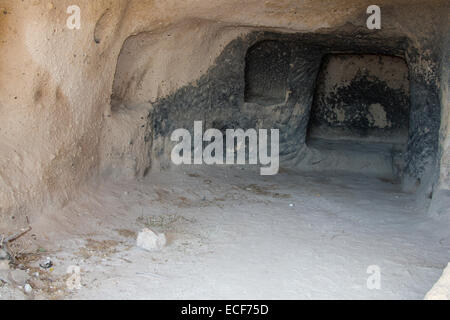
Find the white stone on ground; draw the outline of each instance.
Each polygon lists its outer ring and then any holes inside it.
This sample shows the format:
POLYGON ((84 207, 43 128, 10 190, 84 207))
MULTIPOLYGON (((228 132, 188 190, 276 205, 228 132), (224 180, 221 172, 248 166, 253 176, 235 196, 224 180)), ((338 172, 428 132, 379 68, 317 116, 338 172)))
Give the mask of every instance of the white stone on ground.
POLYGON ((31 286, 27 283, 27 284, 24 285, 24 291, 26 294, 30 294, 32 291, 33 290, 31 286))
POLYGON ((147 228, 145 228, 138 234, 137 239, 137 246, 143 249, 150 251, 159 250, 165 246, 166 242, 166 238, 164 234, 158 234, 147 228))

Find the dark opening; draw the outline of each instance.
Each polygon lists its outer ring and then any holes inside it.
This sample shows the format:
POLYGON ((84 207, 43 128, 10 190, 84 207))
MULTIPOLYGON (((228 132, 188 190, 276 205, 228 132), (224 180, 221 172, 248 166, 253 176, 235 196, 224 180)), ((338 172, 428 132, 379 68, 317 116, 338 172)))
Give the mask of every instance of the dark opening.
POLYGON ((336 55, 328 55, 324 58, 317 82, 308 129, 307 142, 308 146, 322 154, 324 165, 332 165, 338 170, 353 171, 378 175, 386 178, 400 180, 404 167, 404 154, 407 148, 410 111, 410 103, 408 69, 406 62, 401 58, 385 55, 367 55, 340 54, 336 55))
POLYGON ((277 41, 263 41, 249 49, 246 57, 245 78, 245 102, 253 102, 262 105, 271 105, 283 103, 286 97, 286 87, 289 68, 289 63, 290 57, 289 48, 282 43, 277 41))

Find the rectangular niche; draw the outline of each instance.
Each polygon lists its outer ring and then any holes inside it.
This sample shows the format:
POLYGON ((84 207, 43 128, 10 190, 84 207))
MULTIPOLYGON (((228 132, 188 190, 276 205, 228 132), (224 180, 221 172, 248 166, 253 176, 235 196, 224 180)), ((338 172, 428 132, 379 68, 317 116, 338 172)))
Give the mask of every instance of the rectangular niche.
POLYGON ((287 89, 287 79, 289 71, 290 50, 289 47, 278 41, 267 40, 258 43, 249 49, 246 56, 245 81, 245 102, 250 102, 262 105, 271 105, 282 104, 285 102, 287 89))
POLYGON ((336 140, 359 140, 357 141, 406 144, 408 139, 410 103, 408 69, 406 62, 401 58, 384 55, 355 55, 339 54, 337 55, 329 55, 324 58, 316 86, 309 128, 309 137, 336 140))
POLYGON ((400 181, 405 168, 405 160, 404 156, 407 149, 409 134, 410 104, 410 88, 407 63, 401 58, 384 55, 367 54, 363 55, 349 54, 325 55, 317 81, 308 129, 308 133, 306 142, 310 149, 314 149, 316 153, 321 155, 313 161, 318 164, 317 168, 332 168, 337 171, 345 171, 372 175, 400 181))

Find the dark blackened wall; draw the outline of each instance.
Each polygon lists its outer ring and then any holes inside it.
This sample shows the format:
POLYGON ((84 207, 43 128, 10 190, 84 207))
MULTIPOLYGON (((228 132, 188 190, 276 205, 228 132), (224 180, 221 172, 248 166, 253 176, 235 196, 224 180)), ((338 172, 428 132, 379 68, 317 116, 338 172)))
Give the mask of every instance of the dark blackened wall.
MULTIPOLYGON (((341 30, 334 30, 321 33, 295 34, 284 34, 260 31, 237 39, 228 44, 210 69, 196 81, 157 101, 148 101, 152 106, 148 119, 148 127, 153 129, 148 139, 152 140, 150 154, 153 167, 165 167, 171 164, 170 153, 174 143, 170 141, 170 134, 176 129, 181 128, 192 129, 194 121, 203 120, 205 130, 212 127, 224 130, 228 128, 276 128, 280 130, 280 145, 281 165, 297 165, 307 153, 306 136, 317 76, 324 56, 331 54, 368 54, 397 56, 404 57, 408 65, 410 80, 410 109, 408 139, 403 171, 411 185, 423 184, 425 178, 431 176, 429 172, 436 169, 440 121, 440 105, 437 80, 436 63, 438 55, 425 53, 434 51, 429 48, 417 50, 417 44, 401 37, 388 37, 379 33, 347 26, 341 30), (266 41, 287 49, 286 62, 290 63, 287 73, 275 77, 277 90, 272 91, 271 95, 276 97, 276 103, 264 103, 259 99, 246 101, 246 79, 248 88, 258 88, 258 83, 247 83, 256 77, 246 76, 246 64, 252 56, 250 48, 254 48, 266 41), (285 90, 285 98, 281 102, 281 94, 285 90)), ((395 128, 396 123, 405 123, 399 119, 390 118, 395 128)), ((363 75, 359 80, 361 87, 366 82, 363 75)), ((402 97, 398 103, 404 106, 404 101, 402 97)), ((280 55, 275 53, 272 58, 280 55)))
POLYGON ((320 65, 321 55, 319 49, 302 46, 288 38, 279 35, 263 33, 256 33, 244 38, 240 38, 230 43, 218 58, 214 66, 194 84, 182 88, 172 95, 156 102, 152 118, 154 129, 154 149, 152 153, 156 157, 155 161, 164 166, 170 165, 170 152, 173 144, 169 140, 171 132, 179 127, 192 130, 194 121, 203 121, 204 129, 215 128, 223 131, 235 128, 280 129, 280 156, 285 159, 294 158, 304 144, 309 112, 312 101, 314 85, 320 65), (269 58, 263 64, 263 57, 269 58))
POLYGON ((329 55, 324 58, 317 85, 311 116, 310 135, 323 138, 338 139, 376 140, 382 142, 397 142, 406 144, 408 137, 410 103, 408 69, 406 62, 401 58, 383 55, 341 55, 329 55))

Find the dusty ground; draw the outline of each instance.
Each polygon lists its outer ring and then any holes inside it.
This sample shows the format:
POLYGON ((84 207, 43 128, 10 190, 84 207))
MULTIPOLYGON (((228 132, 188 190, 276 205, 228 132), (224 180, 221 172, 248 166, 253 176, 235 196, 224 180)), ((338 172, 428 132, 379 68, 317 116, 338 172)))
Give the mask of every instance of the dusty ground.
POLYGON ((398 190, 398 186, 385 181, 357 176, 325 176, 298 173, 286 169, 276 177, 261 177, 255 169, 225 168, 188 169, 177 172, 150 173, 143 181, 93 184, 79 198, 51 217, 35 222, 32 254, 22 261, 31 274, 40 272, 39 276, 32 276, 33 295, 24 295, 21 289, 4 284, 0 289, 0 298, 109 299, 179 299, 183 298, 220 299, 323 299, 422 299, 437 280, 450 259, 450 226, 428 219, 414 207, 413 197, 398 190), (146 226, 167 235, 169 243, 162 251, 151 253, 134 246, 137 232, 146 226), (67 268, 72 265, 81 267, 81 290, 69 290, 66 285, 67 268), (369 265, 378 265, 381 270, 381 290, 369 290, 366 285, 369 265), (48 256, 55 264, 52 270, 42 271, 37 264, 48 256), (58 233, 48 232, 58 228, 58 233), (44 236, 40 230, 47 230, 44 236))

